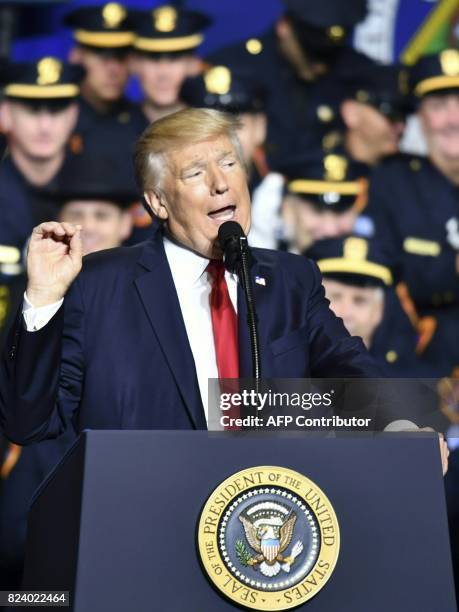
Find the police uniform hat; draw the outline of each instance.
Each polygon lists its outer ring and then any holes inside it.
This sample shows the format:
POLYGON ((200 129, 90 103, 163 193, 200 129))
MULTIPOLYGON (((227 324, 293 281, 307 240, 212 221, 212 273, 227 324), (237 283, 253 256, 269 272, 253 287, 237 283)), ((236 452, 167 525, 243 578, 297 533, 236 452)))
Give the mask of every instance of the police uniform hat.
POLYGON ((360 61, 354 66, 349 67, 346 74, 343 74, 344 86, 347 92, 346 97, 372 106, 391 121, 405 120, 406 116, 413 110, 412 100, 410 95, 409 76, 407 70, 398 65, 382 65, 366 57, 365 61, 360 61))
POLYGON ((459 51, 456 49, 446 49, 438 54, 428 55, 420 58, 411 71, 411 80, 414 94, 417 98, 421 98, 426 95, 433 93, 437 94, 443 92, 447 92, 455 90, 459 91, 459 51))
POLYGON ((44 57, 34 62, 14 63, 9 64, 6 75, 2 77, 5 82, 3 93, 8 98, 17 99, 33 103, 60 104, 69 102, 79 96, 80 90, 79 84, 84 75, 84 69, 79 66, 66 63, 54 57, 44 57))
POLYGON ((133 188, 122 181, 118 162, 113 158, 107 155, 103 156, 93 154, 89 152, 73 156, 68 159, 59 174, 55 185, 50 195, 61 207, 71 200, 92 201, 105 201, 115 204, 121 208, 126 208, 139 199, 139 195, 133 188))
POLYGON ((319 147, 309 153, 290 161, 279 170, 287 177, 286 188, 287 193, 293 194, 313 203, 319 210, 328 210, 336 212, 342 212, 352 207, 363 209, 367 201, 368 184, 362 173, 360 164, 355 163, 346 155, 324 152, 319 147))
POLYGON ((324 59, 335 54, 345 44, 352 27, 364 19, 367 11, 367 0, 319 0, 284 0, 285 15, 290 21, 299 42, 307 54, 318 59, 324 59))
POLYGON ((210 25, 211 20, 202 13, 183 9, 170 5, 162 5, 150 11, 132 11, 131 15, 135 32, 134 49, 138 52, 154 55, 176 55, 190 53, 202 43, 204 37, 202 32, 210 25))
POLYGON ((77 43, 94 51, 109 53, 126 53, 132 46, 134 36, 127 10, 124 6, 116 2, 110 2, 101 6, 83 6, 67 14, 64 20, 65 25, 73 29, 73 37, 77 43))
POLYGON ((190 106, 211 108, 237 114, 263 112, 265 105, 265 93, 263 87, 258 83, 252 72, 239 68, 233 69, 227 66, 218 65, 208 67, 202 74, 196 77, 186 79, 183 84, 180 95, 180 99, 190 106))
POLYGON ((334 238, 317 241, 305 254, 316 262, 323 276, 353 286, 388 287, 393 284, 393 278, 390 266, 390 260, 378 242, 355 236, 350 236, 343 238, 334 238))

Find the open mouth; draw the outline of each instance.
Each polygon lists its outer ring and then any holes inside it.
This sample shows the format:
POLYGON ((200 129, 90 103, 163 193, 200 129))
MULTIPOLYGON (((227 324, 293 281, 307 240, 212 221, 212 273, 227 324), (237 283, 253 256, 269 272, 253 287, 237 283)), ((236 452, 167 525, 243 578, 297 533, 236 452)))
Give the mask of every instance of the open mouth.
POLYGON ((234 219, 236 209, 236 205, 229 205, 210 212, 209 211, 208 215, 211 219, 217 222, 222 223, 234 219))

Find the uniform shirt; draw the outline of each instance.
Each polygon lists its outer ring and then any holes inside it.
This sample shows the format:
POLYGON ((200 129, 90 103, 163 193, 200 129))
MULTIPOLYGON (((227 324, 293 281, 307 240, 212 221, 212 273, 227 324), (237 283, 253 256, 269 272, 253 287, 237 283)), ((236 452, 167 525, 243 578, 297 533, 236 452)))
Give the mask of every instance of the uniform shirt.
POLYGON ((8 156, 0 164, 0 245, 13 246, 22 251, 34 226, 46 220, 56 219, 57 205, 46 194, 46 190, 52 190, 55 179, 43 187, 38 188, 29 183, 16 166, 12 158, 8 156))
POLYGON ((82 98, 79 104, 79 116, 76 128, 70 142, 74 152, 90 151, 93 155, 108 155, 118 161, 120 179, 126 183, 126 191, 137 191, 134 172, 133 155, 136 141, 149 123, 139 105, 123 98, 112 105, 109 111, 103 113, 96 110, 82 98))
POLYGON ((386 161, 371 175, 369 205, 366 212, 374 219, 376 236, 383 241, 391 251, 395 266, 397 279, 405 282, 420 316, 431 315, 436 317, 439 331, 446 340, 443 350, 453 366, 459 363, 459 274, 457 268, 459 249, 454 240, 459 237, 459 190, 427 158, 405 155, 398 155, 386 161))
MULTIPOLYGON (((200 392, 207 421, 208 419, 208 378, 218 378, 218 374, 209 300, 211 285, 206 270, 209 260, 165 238, 164 243, 166 255, 170 267, 195 365, 200 392)), ((63 303, 63 299, 53 304, 38 308, 34 308, 25 295, 23 309, 24 319, 28 331, 37 331, 46 325, 63 303)), ((226 271, 225 276, 230 297, 237 314, 237 276, 226 271)))

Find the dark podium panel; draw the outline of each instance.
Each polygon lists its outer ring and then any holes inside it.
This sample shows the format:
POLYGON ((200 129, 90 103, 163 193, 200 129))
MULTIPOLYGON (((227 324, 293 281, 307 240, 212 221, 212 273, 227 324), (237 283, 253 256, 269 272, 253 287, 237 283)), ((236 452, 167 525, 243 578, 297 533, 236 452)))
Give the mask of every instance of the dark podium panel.
POLYGON ((197 555, 196 534, 199 514, 210 493, 227 477, 245 468, 264 465, 279 465, 302 473, 315 482, 329 498, 337 514, 341 535, 341 547, 336 569, 320 593, 299 608, 308 612, 456 612, 443 485, 436 434, 384 435, 373 437, 317 438, 298 435, 212 434, 205 432, 93 431, 84 434, 43 486, 30 512, 24 589, 68 590, 76 612, 221 612, 240 609, 222 597, 209 583, 201 568, 197 555))

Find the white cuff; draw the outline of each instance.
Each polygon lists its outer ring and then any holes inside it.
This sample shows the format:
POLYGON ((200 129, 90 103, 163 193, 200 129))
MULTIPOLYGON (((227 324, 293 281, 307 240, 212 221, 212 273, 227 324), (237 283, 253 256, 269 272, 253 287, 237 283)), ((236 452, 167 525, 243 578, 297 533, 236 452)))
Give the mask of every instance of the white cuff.
POLYGON ((47 324, 59 309, 63 303, 64 299, 62 299, 54 303, 44 306, 35 308, 28 299, 26 293, 24 293, 23 307, 22 311, 27 331, 31 332, 40 330, 47 324))

